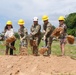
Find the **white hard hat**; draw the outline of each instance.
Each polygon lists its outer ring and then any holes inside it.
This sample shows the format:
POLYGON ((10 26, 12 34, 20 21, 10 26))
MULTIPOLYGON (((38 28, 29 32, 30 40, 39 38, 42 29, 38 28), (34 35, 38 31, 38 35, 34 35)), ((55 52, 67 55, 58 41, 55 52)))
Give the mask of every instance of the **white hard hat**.
POLYGON ((33 20, 34 21, 38 21, 38 17, 34 17, 33 20))

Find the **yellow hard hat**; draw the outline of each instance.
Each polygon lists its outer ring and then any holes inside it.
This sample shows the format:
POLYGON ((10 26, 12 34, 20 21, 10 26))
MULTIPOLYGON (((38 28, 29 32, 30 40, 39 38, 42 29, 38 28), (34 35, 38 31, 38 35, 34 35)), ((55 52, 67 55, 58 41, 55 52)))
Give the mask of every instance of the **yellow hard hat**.
POLYGON ((61 16, 57 19, 59 20, 63 20, 64 22, 64 19, 65 21, 64 16, 61 16))
POLYGON ((48 20, 50 18, 46 15, 45 14, 42 18, 43 21, 48 20))
POLYGON ((20 19, 18 22, 19 25, 24 25, 25 23, 23 19, 20 19))
POLYGON ((12 25, 12 23, 9 19, 9 21, 7 21, 6 25, 12 25))

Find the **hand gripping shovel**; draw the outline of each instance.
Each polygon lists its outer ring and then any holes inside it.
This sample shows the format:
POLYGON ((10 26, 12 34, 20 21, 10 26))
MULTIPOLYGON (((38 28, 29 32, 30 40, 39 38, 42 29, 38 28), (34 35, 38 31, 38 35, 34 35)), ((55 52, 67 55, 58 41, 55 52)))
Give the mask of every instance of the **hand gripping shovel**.
POLYGON ((1 45, 4 46, 9 46, 7 47, 14 49, 12 50, 16 50, 17 49, 13 46, 11 46, 11 45, 4 42, 1 42, 1 45))

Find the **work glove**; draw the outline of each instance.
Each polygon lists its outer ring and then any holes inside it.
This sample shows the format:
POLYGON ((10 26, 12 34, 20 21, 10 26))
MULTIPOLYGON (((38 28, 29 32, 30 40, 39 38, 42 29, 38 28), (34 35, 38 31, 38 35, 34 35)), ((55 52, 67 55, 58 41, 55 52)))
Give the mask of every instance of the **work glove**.
POLYGON ((45 33, 45 30, 41 31, 44 33, 45 33))
POLYGON ((62 32, 64 31, 60 31, 60 34, 64 33, 62 32))
POLYGON ((45 37, 44 35, 43 40, 46 40, 46 36, 45 37))
POLYGON ((23 38, 20 38, 20 41, 23 41, 23 38))

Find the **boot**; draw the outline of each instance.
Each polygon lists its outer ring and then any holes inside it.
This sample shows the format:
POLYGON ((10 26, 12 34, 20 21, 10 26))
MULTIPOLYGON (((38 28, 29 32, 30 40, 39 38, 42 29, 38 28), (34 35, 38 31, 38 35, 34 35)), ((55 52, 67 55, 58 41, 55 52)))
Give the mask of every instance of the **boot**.
POLYGON ((8 50, 6 49, 5 55, 8 55, 8 50))
POLYGON ((34 56, 39 56, 38 51, 38 50, 37 46, 34 46, 33 51, 34 56))

